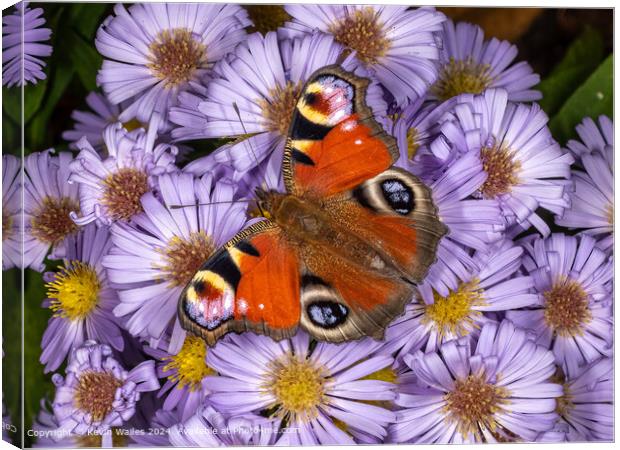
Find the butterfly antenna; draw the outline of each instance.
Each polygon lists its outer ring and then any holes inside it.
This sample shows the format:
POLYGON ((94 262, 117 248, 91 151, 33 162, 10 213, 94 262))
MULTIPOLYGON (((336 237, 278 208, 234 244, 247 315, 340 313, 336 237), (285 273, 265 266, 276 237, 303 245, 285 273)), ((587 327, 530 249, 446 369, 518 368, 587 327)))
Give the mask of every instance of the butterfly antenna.
MULTIPOLYGON (((240 113, 240 111, 236 102, 231 103, 235 112, 242 127, 244 134, 247 135, 249 134, 246 128, 240 113)), ((256 153, 254 149, 252 143, 248 142, 249 147, 256 164, 257 169, 259 168, 260 164, 256 153)), ((261 187, 265 190, 267 189, 266 179, 263 179, 261 183, 261 187)))
POLYGON ((251 200, 249 199, 239 199, 237 200, 220 201, 212 202, 198 203, 182 205, 171 205, 170 204, 169 209, 179 209, 189 207, 205 206, 221 204, 245 203, 251 202, 251 200))

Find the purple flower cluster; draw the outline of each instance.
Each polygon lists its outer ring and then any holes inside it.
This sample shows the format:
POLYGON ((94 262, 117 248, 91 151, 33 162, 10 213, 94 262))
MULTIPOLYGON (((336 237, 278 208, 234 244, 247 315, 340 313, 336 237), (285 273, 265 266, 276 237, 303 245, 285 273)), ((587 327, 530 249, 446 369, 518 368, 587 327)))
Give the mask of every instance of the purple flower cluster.
MULTIPOLYGON (((47 150, 26 156, 22 178, 17 158, 3 157, 3 269, 18 266, 44 272, 50 318, 41 345, 40 362, 54 374, 55 397, 43 406, 36 423, 41 446, 168 445, 174 446, 283 445, 612 440, 613 266, 613 124, 609 118, 587 119, 576 128, 580 137, 563 148, 553 139, 535 87, 540 79, 526 62, 514 63, 517 47, 505 41, 485 38, 479 26, 451 22, 435 9, 388 6, 285 5, 289 20, 270 32, 248 34, 251 18, 241 5, 145 4, 117 5, 100 26, 95 46, 105 59, 97 80, 103 91, 84 100, 93 111, 75 111, 75 127, 63 134, 75 153, 47 150), (367 100, 379 123, 396 138, 400 154, 397 165, 419 176, 429 187, 440 219, 449 231, 440 242, 435 263, 402 314, 389 326, 382 342, 368 338, 341 344, 316 342, 303 332, 280 342, 250 333, 227 336, 212 348, 182 329, 176 316, 177 300, 190 278, 217 249, 253 220, 247 201, 258 184, 281 190, 281 162, 291 117, 303 84, 315 70, 333 63, 370 79, 367 100), (194 157, 193 141, 219 138, 230 140, 206 156, 194 157), (139 429, 162 430, 152 435, 122 432, 139 429), (46 269, 46 260, 62 260, 57 270, 46 269)), ((41 11, 24 8, 28 31, 39 28, 41 11)), ((45 45, 31 43, 33 55, 50 54, 45 45)), ((27 80, 43 77, 40 59, 37 68, 27 80)), ((41 29, 31 41, 49 38, 41 29)))

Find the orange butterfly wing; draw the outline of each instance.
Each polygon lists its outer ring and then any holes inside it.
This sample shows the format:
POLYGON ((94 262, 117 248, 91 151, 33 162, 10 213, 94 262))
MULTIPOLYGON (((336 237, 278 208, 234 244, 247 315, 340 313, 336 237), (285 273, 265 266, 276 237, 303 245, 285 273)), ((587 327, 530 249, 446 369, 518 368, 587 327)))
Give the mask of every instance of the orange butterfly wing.
POLYGON ((254 331, 263 334, 268 334, 277 339, 292 336, 297 328, 300 316, 300 286, 299 261, 295 249, 290 247, 282 237, 281 230, 268 221, 261 221, 242 231, 206 262, 189 283, 182 295, 179 304, 179 315, 183 327, 205 338, 209 345, 214 345, 218 338, 229 332, 254 331))
POLYGON ((368 80, 343 71, 338 66, 330 66, 316 72, 306 85, 298 101, 291 124, 285 154, 283 168, 284 181, 289 193, 300 196, 326 197, 352 189, 389 168, 398 157, 396 142, 384 132, 380 125, 372 118, 372 112, 365 101, 368 80))

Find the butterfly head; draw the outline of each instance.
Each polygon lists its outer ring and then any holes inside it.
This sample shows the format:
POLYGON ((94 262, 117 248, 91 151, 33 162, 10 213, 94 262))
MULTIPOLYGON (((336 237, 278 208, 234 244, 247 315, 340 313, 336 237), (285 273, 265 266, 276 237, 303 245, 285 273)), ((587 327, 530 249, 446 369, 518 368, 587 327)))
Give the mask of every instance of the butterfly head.
POLYGON ((261 188, 257 188, 255 191, 256 204, 254 210, 254 216, 260 217, 264 217, 270 220, 274 220, 275 212, 277 211, 283 195, 275 191, 268 190, 261 188))

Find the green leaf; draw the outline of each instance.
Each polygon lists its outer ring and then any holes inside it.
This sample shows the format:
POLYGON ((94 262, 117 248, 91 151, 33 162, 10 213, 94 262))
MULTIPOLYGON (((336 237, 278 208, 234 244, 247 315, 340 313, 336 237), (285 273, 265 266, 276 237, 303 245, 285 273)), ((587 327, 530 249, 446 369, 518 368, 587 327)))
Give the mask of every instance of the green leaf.
POLYGON ((96 76, 98 71, 102 64, 102 57, 97 51, 92 43, 88 43, 81 36, 72 31, 69 37, 70 49, 69 53, 74 66, 82 83, 87 90, 91 91, 97 89, 96 80, 96 76))
POLYGON ((543 98, 540 102, 541 107, 551 116, 557 112, 564 102, 586 79, 598 66, 604 58, 603 50, 604 46, 603 39, 599 32, 587 27, 582 33, 570 46, 561 62, 556 66, 548 77, 540 83, 538 87, 543 94, 543 98))
POLYGON ((111 5, 106 3, 99 3, 85 2, 83 3, 76 3, 71 5, 69 11, 69 22, 76 31, 85 38, 89 39, 94 37, 96 31, 102 20, 102 16, 107 10, 111 8, 111 5))
POLYGON ((21 275, 19 269, 11 269, 3 272, 2 281, 2 332, 3 336, 2 345, 3 354, 2 369, 2 385, 3 401, 11 420, 11 424, 17 428, 16 432, 9 431, 9 435, 16 445, 20 445, 21 425, 21 404, 22 378, 21 361, 22 357, 21 314, 21 297, 20 293, 21 275))
POLYGON ((50 81, 51 85, 44 105, 29 125, 26 131, 26 139, 25 146, 31 149, 37 150, 41 150, 41 146, 46 142, 48 123, 58 102, 64 93, 75 73, 75 66, 62 60, 57 60, 50 81))
POLYGON ((41 354, 41 339, 51 314, 49 309, 43 308, 41 304, 46 297, 45 287, 41 273, 26 269, 25 274, 24 312, 24 422, 24 429, 28 430, 41 408, 40 401, 44 398, 53 399, 54 388, 51 382, 51 374, 44 374, 44 367, 38 362, 41 354))
POLYGON ((566 101, 555 116, 551 119, 549 126, 556 140, 564 144, 570 139, 576 136, 575 127, 586 117, 596 118, 603 114, 612 117, 613 113, 613 54, 608 57, 566 101))
MULTIPOLYGON (((35 85, 28 84, 24 88, 24 123, 28 123, 35 113, 38 111, 46 92, 48 80, 41 80, 35 85)), ((21 121, 21 109, 19 106, 21 103, 21 87, 13 87, 11 88, 3 88, 3 108, 6 114, 10 116, 12 120, 19 124, 21 121)))
POLYGON ((18 125, 22 123, 21 114, 21 89, 18 87, 10 87, 12 88, 2 87, 2 95, 3 111, 4 115, 10 118, 14 123, 18 125))

